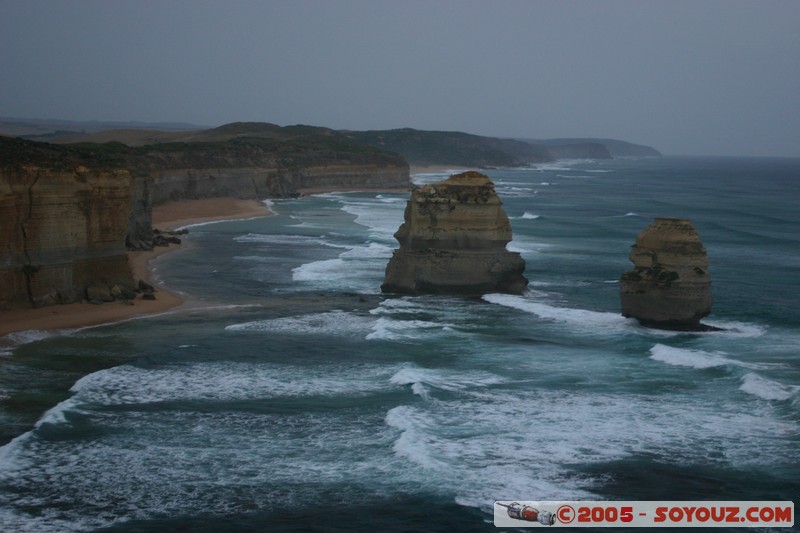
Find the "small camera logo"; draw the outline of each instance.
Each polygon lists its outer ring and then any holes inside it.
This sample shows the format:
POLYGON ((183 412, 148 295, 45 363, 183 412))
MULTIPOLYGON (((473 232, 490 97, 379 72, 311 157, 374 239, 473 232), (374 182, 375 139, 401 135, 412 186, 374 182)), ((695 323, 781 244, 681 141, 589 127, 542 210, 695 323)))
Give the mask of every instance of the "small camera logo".
POLYGON ((547 511, 541 511, 533 507, 514 502, 507 504, 496 502, 499 506, 505 507, 510 518, 520 520, 531 522, 537 522, 543 525, 551 526, 556 522, 556 517, 554 513, 547 511))

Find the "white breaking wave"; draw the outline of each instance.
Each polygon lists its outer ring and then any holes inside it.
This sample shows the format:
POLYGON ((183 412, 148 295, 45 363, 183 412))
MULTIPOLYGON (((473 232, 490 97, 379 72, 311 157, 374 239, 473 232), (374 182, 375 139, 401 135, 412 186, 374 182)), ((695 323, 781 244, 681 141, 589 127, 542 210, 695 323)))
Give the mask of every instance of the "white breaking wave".
POLYGON ((507 251, 522 253, 536 253, 543 249, 550 247, 550 245, 533 241, 525 237, 516 236, 506 246, 507 251))
POLYGON ((349 246, 347 251, 341 254, 336 258, 309 262, 293 269, 292 276, 294 281, 309 283, 324 289, 345 290, 353 290, 366 293, 374 293, 379 291, 381 281, 385 272, 385 265, 394 250, 388 246, 374 242, 370 242, 363 246, 349 246))
MULTIPOLYGON (((414 366, 406 366, 394 374, 389 381, 397 385, 423 385, 442 390, 453 391, 486 386, 504 382, 503 378, 492 374, 481 372, 460 372, 455 370, 422 368, 414 366)), ((418 393, 417 389, 412 389, 414 393, 418 393)))
POLYGON ((734 321, 712 320, 703 320, 705 324, 721 329, 717 331, 702 332, 703 335, 722 336, 727 336, 737 338, 751 338, 763 336, 767 331, 767 327, 759 324, 747 323, 734 321))
POLYGON ((36 330, 27 330, 10 333, 1 338, 9 344, 15 346, 40 341, 54 336, 66 334, 69 330, 58 331, 36 330))
MULTIPOLYGON (((408 461, 410 470, 419 469, 421 475, 458 486, 457 502, 479 508, 499 493, 516 494, 544 491, 548 498, 575 497, 591 498, 593 479, 564 477, 561 466, 585 462, 604 463, 642 453, 660 455, 675 461, 703 461, 757 465, 775 459, 765 454, 752 454, 752 447, 763 440, 763 434, 796 432, 793 422, 775 420, 756 409, 752 411, 731 407, 721 412, 719 405, 695 405, 692 398, 679 395, 652 401, 637 395, 605 394, 599 391, 533 389, 529 390, 506 390, 499 388, 466 387, 457 392, 455 399, 430 401, 423 404, 398 406, 387 412, 385 424, 397 432, 393 449, 396 456, 408 461), (675 430, 676 418, 681 418, 680 431, 675 430)), ((401 374, 396 381, 416 378, 411 374, 401 374)), ((770 446, 770 453, 786 453, 770 446)))
POLYGON ((726 352, 710 352, 699 350, 672 347, 661 344, 657 344, 650 349, 652 359, 676 366, 684 366, 701 369, 730 365, 753 370, 764 370, 784 368, 787 366, 780 363, 750 363, 728 357, 726 352))
POLYGON ((323 236, 312 236, 284 234, 259 234, 249 233, 249 234, 238 236, 233 238, 234 242, 247 243, 258 243, 283 245, 287 244, 294 245, 323 245, 328 247, 349 249, 349 246, 334 243, 329 241, 323 236))
POLYGON ((594 330, 599 327, 612 328, 617 328, 635 325, 636 321, 632 319, 628 319, 617 313, 602 312, 580 309, 558 307, 532 301, 526 297, 496 293, 484 295, 483 299, 488 302, 512 308, 531 313, 541 318, 562 322, 594 330))
POLYGON ((381 317, 376 320, 370 333, 365 336, 366 340, 380 340, 411 341, 425 338, 435 334, 444 333, 448 332, 447 327, 452 327, 452 325, 421 320, 398 320, 386 317, 381 317))
POLYGON ((402 222, 405 202, 405 198, 380 196, 373 199, 360 197, 353 197, 340 194, 338 195, 330 195, 329 198, 338 202, 341 210, 355 216, 355 223, 368 228, 372 238, 388 242, 394 242, 393 235, 402 222))
POLYGON ((764 378, 754 373, 747 373, 742 379, 742 383, 739 388, 744 392, 758 397, 765 400, 774 401, 781 401, 790 399, 796 396, 800 393, 800 386, 795 386, 783 384, 764 378))
POLYGON ((171 366, 153 369, 125 365, 97 372, 81 379, 70 389, 75 395, 47 413, 38 423, 65 423, 64 412, 76 412, 90 405, 124 405, 171 401, 202 400, 225 401, 284 397, 359 395, 388 389, 387 380, 396 369, 377 365, 327 365, 324 371, 307 372, 303 367, 280 365, 221 362, 211 363, 206 362, 171 366))
POLYGON ((542 216, 541 215, 537 215, 526 211, 520 218, 523 219, 538 219, 542 216))
POLYGON ((735 361, 727 358, 721 353, 714 353, 696 350, 676 348, 660 344, 658 344, 650 349, 651 359, 672 365, 679 366, 685 366, 699 369, 703 369, 735 364, 735 361))
POLYGON ((366 336, 366 340, 386 340, 407 343, 413 343, 441 336, 458 336, 471 335, 470 331, 475 329, 475 311, 472 307, 463 306, 463 302, 455 297, 413 297, 391 298, 385 300, 376 308, 370 311, 371 315, 379 317, 373 324, 371 332, 366 336))
POLYGON ((235 332, 256 332, 294 334, 310 334, 347 335, 369 331, 375 320, 371 317, 335 310, 329 312, 254 321, 226 326, 225 330, 235 332))

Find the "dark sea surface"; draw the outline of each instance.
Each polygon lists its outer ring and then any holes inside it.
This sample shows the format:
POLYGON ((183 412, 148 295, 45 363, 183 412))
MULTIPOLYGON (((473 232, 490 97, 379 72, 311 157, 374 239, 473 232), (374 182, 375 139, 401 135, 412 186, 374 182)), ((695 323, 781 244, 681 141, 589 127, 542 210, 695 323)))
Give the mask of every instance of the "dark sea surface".
MULTIPOLYGON (((531 283, 526 295, 383 297, 380 286, 408 194, 338 193, 272 203, 276 217, 193 226, 189 246, 157 260, 157 277, 195 300, 189 309, 139 320, 52 335, 30 331, 1 339, 0 369, 0 531, 492 531, 493 500, 619 499, 628 500, 795 500, 800 496, 800 159, 662 157, 603 161, 564 161, 532 168, 489 171, 513 225, 514 239, 508 248, 523 253, 531 283), (619 275, 630 268, 629 248, 655 216, 690 217, 708 252, 715 300, 708 322, 724 332, 678 333, 646 329, 619 315, 619 275)), ((445 174, 415 175, 417 184, 443 179, 445 174)))

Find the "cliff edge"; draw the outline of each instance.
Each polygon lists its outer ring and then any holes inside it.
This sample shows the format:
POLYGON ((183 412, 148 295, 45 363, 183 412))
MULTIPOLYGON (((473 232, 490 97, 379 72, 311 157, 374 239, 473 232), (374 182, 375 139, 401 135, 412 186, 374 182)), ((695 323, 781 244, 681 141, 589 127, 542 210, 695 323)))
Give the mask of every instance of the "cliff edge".
POLYGON ((385 292, 406 293, 477 293, 498 292, 521 293, 527 285, 527 280, 523 275, 525 263, 518 253, 507 251, 505 246, 512 239, 510 222, 494 189, 494 185, 488 177, 478 172, 468 172, 451 176, 446 180, 414 189, 404 212, 404 222, 394 236, 400 245, 387 265, 385 279, 381 289, 385 292))

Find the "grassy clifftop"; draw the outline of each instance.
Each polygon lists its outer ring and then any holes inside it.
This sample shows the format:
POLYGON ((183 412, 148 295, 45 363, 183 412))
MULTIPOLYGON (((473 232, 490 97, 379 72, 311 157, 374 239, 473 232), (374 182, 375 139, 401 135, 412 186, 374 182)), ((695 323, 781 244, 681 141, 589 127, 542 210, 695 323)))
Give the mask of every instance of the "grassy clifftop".
MULTIPOLYGON (((236 123, 217 128, 192 132, 162 132, 158 142, 150 144, 125 144, 114 139, 129 137, 125 134, 117 135, 112 131, 81 138, 81 142, 66 144, 53 144, 0 136, 0 154, 3 166, 18 166, 24 164, 35 164, 52 168, 68 169, 77 165, 99 168, 125 168, 136 174, 155 172, 165 168, 221 168, 270 166, 289 169, 330 164, 376 165, 406 167, 406 161, 398 154, 351 140, 328 129, 305 126, 282 127, 263 123, 236 123)), ((147 138, 151 134, 146 130, 136 130, 141 137, 147 138)))

